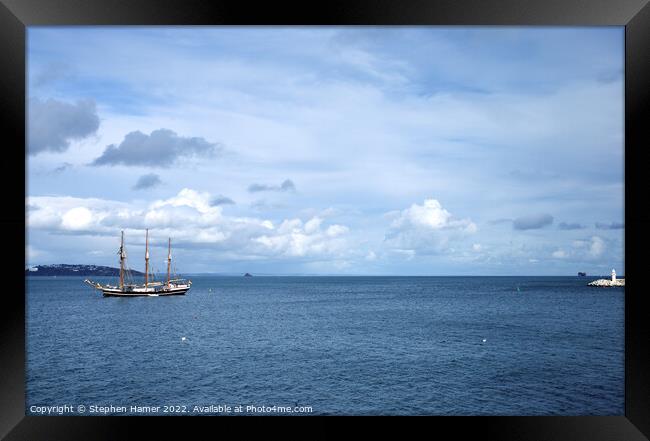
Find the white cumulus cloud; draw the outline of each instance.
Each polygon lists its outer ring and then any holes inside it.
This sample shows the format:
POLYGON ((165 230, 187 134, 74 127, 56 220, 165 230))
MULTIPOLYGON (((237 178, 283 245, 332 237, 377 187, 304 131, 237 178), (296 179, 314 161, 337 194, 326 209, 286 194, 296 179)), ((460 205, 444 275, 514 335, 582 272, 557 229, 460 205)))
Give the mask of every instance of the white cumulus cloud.
POLYGON ((574 260, 581 261, 585 260, 590 261, 596 260, 604 255, 606 248, 606 243, 600 236, 593 236, 588 240, 576 240, 572 241, 570 250, 560 249, 556 250, 551 254, 553 258, 560 259, 565 259, 569 258, 574 260))
POLYGON ((598 258, 604 253, 605 249, 605 244, 602 238, 596 236, 592 236, 589 248, 589 256, 593 258, 598 258))
POLYGON ((226 216, 223 212, 223 207, 212 205, 213 196, 208 193, 186 188, 171 198, 156 200, 147 204, 129 203, 98 199, 63 197, 28 197, 26 204, 39 208, 30 212, 28 223, 30 228, 57 234, 118 235, 120 230, 124 230, 130 240, 140 241, 144 236, 144 228, 150 228, 156 237, 172 237, 176 246, 220 250, 241 258, 262 257, 294 258, 299 257, 341 257, 350 249, 347 242, 348 227, 337 224, 323 225, 324 220, 316 216, 304 221, 298 218, 284 220, 276 226, 271 220, 249 217, 226 216))
POLYGON ((476 224, 469 219, 460 219, 453 216, 448 210, 444 209, 437 199, 425 199, 422 205, 414 203, 409 208, 397 213, 388 213, 394 218, 385 237, 384 244, 393 249, 408 250, 422 254, 438 253, 450 250, 449 246, 450 242, 460 239, 468 235, 474 234, 477 230, 476 224))
POLYGON ((560 249, 553 252, 552 255, 553 258, 562 259, 563 259, 569 256, 568 255, 567 252, 561 249, 560 249))

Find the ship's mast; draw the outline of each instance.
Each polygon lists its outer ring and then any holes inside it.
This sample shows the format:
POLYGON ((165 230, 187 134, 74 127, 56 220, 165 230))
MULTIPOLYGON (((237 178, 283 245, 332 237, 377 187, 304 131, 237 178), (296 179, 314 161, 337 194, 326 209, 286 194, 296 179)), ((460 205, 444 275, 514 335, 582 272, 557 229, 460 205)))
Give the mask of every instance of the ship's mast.
POLYGON ((124 262, 125 258, 124 243, 124 233, 122 230, 121 235, 120 257, 120 289, 123 289, 124 283, 124 262))
POLYGON ((145 263, 145 290, 148 286, 148 277, 149 261, 148 240, 148 229, 146 229, 146 242, 145 263))
POLYGON ((171 259, 171 238, 169 238, 168 247, 168 256, 167 275, 167 286, 169 289, 170 283, 170 279, 171 259))

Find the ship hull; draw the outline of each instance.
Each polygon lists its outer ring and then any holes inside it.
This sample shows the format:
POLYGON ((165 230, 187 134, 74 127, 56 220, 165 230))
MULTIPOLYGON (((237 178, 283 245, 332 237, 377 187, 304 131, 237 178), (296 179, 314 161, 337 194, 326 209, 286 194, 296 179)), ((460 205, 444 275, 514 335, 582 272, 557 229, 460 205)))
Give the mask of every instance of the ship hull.
POLYGON ((179 288, 174 288, 162 290, 139 290, 125 291, 118 289, 105 288, 101 290, 104 297, 149 297, 162 296, 181 295, 185 295, 190 288, 191 287, 177 287, 179 288))

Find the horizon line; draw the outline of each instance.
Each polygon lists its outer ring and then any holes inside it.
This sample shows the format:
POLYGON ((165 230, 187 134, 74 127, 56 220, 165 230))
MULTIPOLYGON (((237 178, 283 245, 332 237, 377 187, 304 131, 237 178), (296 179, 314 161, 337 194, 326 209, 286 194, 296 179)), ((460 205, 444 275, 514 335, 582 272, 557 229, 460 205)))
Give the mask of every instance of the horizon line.
MULTIPOLYGON (((264 272, 260 273, 254 273, 249 271, 237 272, 193 272, 177 271, 175 275, 199 276, 243 277, 246 274, 259 277, 587 277, 608 277, 611 273, 608 271, 602 274, 593 273, 581 276, 576 272, 572 274, 363 274, 329 273, 268 273, 264 272)), ((25 265, 25 272, 30 268, 41 266, 68 265, 71 266, 94 266, 118 269, 118 268, 105 265, 93 264, 70 264, 59 263, 55 264, 41 264, 25 265)), ((154 275, 165 275, 165 272, 153 272, 154 275)), ((616 275, 622 278, 625 274, 624 271, 616 275)), ((131 271, 144 272, 134 268, 131 268, 131 271)), ((41 277, 49 277, 47 276, 38 276, 41 277)), ((101 276, 104 277, 112 277, 110 276, 101 276)))

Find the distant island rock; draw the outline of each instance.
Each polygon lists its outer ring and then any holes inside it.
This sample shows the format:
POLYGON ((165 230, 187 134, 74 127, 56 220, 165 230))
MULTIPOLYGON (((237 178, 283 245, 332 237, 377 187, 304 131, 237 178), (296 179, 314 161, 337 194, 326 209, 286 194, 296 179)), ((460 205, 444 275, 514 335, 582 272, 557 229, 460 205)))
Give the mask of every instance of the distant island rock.
MULTIPOLYGON (((28 276, 106 276, 119 277, 119 268, 95 265, 56 264, 51 265, 38 265, 29 267, 25 269, 25 275, 28 276)), ((135 276, 143 276, 144 273, 130 269, 130 273, 135 276)))
POLYGON ((251 277, 253 276, 249 273, 245 273, 244 276, 245 277, 251 277))

